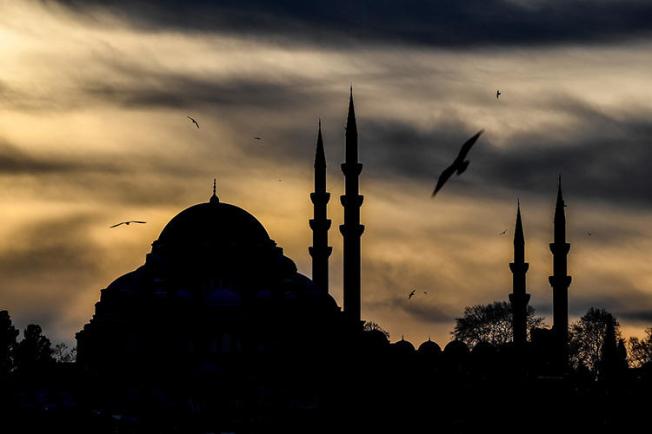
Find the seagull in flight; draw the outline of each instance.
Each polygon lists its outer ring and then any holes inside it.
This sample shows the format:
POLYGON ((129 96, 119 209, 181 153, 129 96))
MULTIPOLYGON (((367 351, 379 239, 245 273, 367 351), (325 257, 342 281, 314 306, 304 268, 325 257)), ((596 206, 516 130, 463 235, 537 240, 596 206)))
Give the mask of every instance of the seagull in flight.
POLYGON ((465 159, 471 148, 477 140, 484 130, 481 130, 464 143, 458 155, 453 163, 441 173, 431 197, 434 197, 436 194, 444 185, 455 172, 458 176, 464 172, 468 166, 470 162, 465 159))
POLYGON ((502 96, 502 94, 499 89, 498 91, 497 89, 496 93, 496 97, 498 100, 501 94, 502 96))
POLYGON ((140 221, 133 220, 129 221, 124 221, 114 225, 110 226, 110 228, 114 228, 124 224, 124 225, 128 225, 127 226, 133 223, 139 224, 143 224, 147 223, 144 221, 140 221))
POLYGON ((199 125, 197 121, 193 118, 189 116, 186 117, 191 120, 196 126, 199 130, 199 125))
POLYGON ((414 290, 412 290, 408 296, 408 299, 410 299, 414 296, 416 291, 414 290))

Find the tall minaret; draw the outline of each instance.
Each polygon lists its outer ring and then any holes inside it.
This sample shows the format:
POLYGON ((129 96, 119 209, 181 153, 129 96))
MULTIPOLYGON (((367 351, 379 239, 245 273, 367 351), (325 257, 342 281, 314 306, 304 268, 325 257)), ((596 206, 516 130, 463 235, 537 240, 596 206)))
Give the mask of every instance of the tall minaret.
POLYGON ((567 362, 568 326, 568 288, 571 282, 571 277, 567 275, 567 256, 570 249, 570 244, 566 242, 566 234, 565 205, 562 194, 561 181, 560 175, 554 221, 554 242, 550 244, 550 249, 553 255, 553 275, 549 277, 549 281, 553 289, 553 332, 563 349, 564 361, 567 362))
POLYGON ((512 308, 512 314, 513 342, 517 345, 524 345, 527 341, 527 308, 530 296, 526 291, 526 273, 530 265, 524 259, 525 247, 525 243, 519 203, 517 206, 517 212, 514 236, 514 261, 509 265, 513 275, 513 290, 509 297, 512 308))
POLYGON ((314 192, 309 195, 314 206, 314 218, 309 221, 310 226, 313 232, 313 246, 309 248, 309 252, 312 258, 312 277, 313 281, 319 289, 327 294, 329 289, 328 280, 328 263, 332 248, 328 246, 328 231, 331 225, 331 220, 327 218, 327 205, 331 196, 326 190, 326 162, 321 129, 321 119, 319 124, 314 167, 315 171, 314 178, 314 192))
POLYGON ((362 165, 358 161, 358 138, 352 91, 351 87, 348 116, 346 130, 346 152, 345 162, 340 166, 345 176, 345 194, 341 196, 341 202, 344 208, 344 224, 339 227, 343 237, 343 284, 344 312, 352 322, 359 323, 361 318, 361 260, 360 239, 365 227, 360 224, 360 210, 363 200, 363 196, 359 194, 359 176, 362 170, 362 165))

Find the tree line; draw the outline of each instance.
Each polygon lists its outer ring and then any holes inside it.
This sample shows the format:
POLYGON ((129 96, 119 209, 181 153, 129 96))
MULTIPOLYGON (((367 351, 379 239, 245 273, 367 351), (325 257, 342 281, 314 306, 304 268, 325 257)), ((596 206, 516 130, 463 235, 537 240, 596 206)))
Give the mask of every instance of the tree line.
POLYGON ((5 377, 14 372, 18 374, 29 374, 46 371, 57 363, 73 362, 75 358, 75 350, 62 343, 52 346, 51 341, 44 335, 41 327, 36 324, 30 324, 24 329, 22 339, 18 340, 20 332, 13 324, 8 311, 0 311, 0 378, 5 377))
MULTIPOLYGON (((591 307, 583 316, 569 326, 569 353, 571 365, 576 370, 586 369, 596 376, 599 372, 603 358, 615 358, 630 367, 637 368, 652 363, 652 328, 647 328, 643 338, 633 337, 623 339, 618 320, 613 314, 602 308, 591 307)), ((496 346, 504 345, 512 341, 512 310, 510 302, 497 301, 489 304, 466 307, 462 317, 456 319, 456 325, 451 333, 454 339, 461 341, 471 348, 480 343, 486 343, 496 346)), ((535 309, 529 305, 527 312, 528 335, 532 329, 546 327, 543 317, 536 315, 535 309)))

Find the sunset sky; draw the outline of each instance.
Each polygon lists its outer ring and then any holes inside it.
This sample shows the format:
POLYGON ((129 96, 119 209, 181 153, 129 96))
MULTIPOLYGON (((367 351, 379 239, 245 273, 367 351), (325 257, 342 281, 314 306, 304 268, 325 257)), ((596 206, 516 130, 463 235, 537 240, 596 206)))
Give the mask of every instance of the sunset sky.
POLYGON ((37 321, 53 341, 74 342, 74 334, 89 320, 101 290, 119 276, 140 266, 165 224, 183 208, 209 199, 214 177, 221 200, 241 207, 255 215, 303 273, 310 277, 311 209, 312 173, 318 118, 322 118, 330 193, 331 292, 341 306, 341 206, 344 133, 349 86, 353 85, 359 131, 363 225, 362 317, 385 326, 394 341, 403 336, 417 344, 430 337, 444 345, 464 306, 507 299, 512 283, 509 269, 517 197, 522 203, 531 304, 551 325, 550 251, 557 176, 562 173, 568 225, 571 317, 575 319, 592 306, 607 308, 619 318, 625 336, 638 335, 652 323, 652 5, 644 0, 308 1, 0 0, 0 309, 8 309, 18 327, 37 321), (435 199, 429 198, 436 179, 468 137, 480 129, 486 130, 471 152, 469 170, 449 183, 435 199), (148 224, 110 229, 110 225, 126 219, 146 220, 148 224), (188 115, 198 119, 200 130, 190 122, 188 115))

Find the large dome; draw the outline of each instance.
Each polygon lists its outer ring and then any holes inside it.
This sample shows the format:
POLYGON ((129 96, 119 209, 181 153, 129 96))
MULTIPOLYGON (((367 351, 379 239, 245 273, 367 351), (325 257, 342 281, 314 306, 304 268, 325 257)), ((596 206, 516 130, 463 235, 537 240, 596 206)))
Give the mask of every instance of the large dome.
POLYGON ((197 204, 182 211, 167 224, 159 236, 158 243, 168 248, 185 246, 189 247, 212 246, 220 245, 225 246, 238 244, 251 246, 270 243, 270 238, 266 230, 255 217, 239 207, 220 202, 214 195, 208 203, 197 204))

